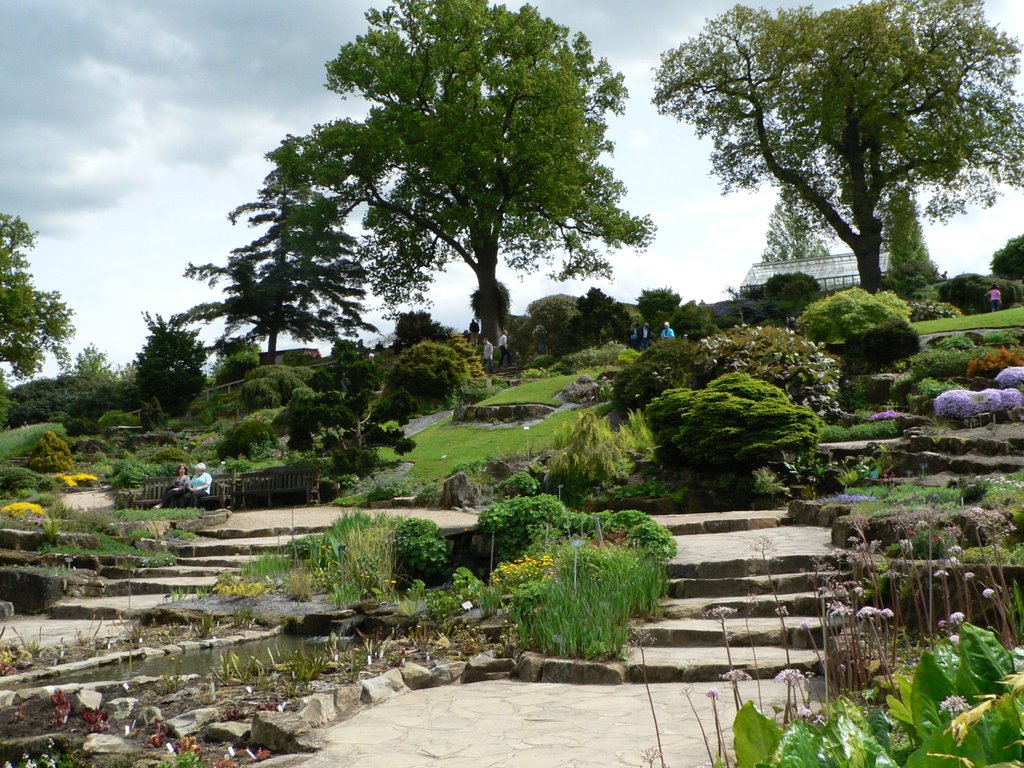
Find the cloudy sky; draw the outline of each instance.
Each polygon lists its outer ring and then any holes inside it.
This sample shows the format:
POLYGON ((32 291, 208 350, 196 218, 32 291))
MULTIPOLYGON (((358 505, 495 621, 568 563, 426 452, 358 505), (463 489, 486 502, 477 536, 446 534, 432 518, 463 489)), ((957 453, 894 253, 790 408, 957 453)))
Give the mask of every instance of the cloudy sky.
MULTIPOLYGON (((366 27, 363 15, 371 0, 0 0, 0 212, 21 216, 40 236, 30 258, 37 288, 59 291, 76 315, 72 354, 92 342, 118 364, 130 362, 146 340, 142 311, 171 315, 215 296, 205 285, 182 277, 187 263, 225 262, 228 252, 255 236, 245 225, 231 226, 225 214, 253 198, 269 168, 263 156, 287 134, 305 134, 315 123, 358 113, 359 104, 347 103, 324 89, 324 63, 366 27)), ((558 291, 581 294, 593 283, 620 300, 632 301, 644 287, 671 286, 687 299, 717 300, 741 281, 749 265, 761 256, 768 217, 776 199, 774 190, 722 196, 708 164, 709 144, 697 140, 687 126, 658 115, 651 104, 653 71, 660 53, 700 31, 705 19, 731 8, 732 0, 534 0, 543 13, 590 37, 595 51, 625 75, 631 96, 625 115, 610 124, 617 151, 610 162, 630 190, 625 205, 634 214, 650 214, 659 229, 656 240, 645 253, 617 253, 613 280, 552 284, 540 276, 498 275, 512 288, 514 312, 522 312, 532 299, 558 291)), ((926 227, 932 258, 951 274, 968 271, 986 272, 992 252, 1023 230, 1024 195, 1012 191, 991 208, 926 227)), ((453 266, 432 288, 433 314, 459 329, 469 322, 468 295, 476 283, 466 266, 453 266)), ((987 17, 1015 37, 1024 32, 1024 1, 987 0, 987 17)), ((369 301, 367 318, 390 332, 379 302, 369 301)), ((217 329, 206 328, 202 338, 212 341, 217 329)), ((842 4, 815 0, 818 9, 842 4)))

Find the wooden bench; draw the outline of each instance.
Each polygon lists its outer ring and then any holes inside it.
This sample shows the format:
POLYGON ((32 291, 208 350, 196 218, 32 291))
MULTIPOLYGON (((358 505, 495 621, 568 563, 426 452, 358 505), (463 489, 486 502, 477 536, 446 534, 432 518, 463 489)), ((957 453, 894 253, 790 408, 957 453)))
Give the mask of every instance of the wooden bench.
MULTIPOLYGON (((165 493, 172 485, 175 477, 150 477, 144 479, 141 487, 132 491, 128 504, 129 508, 150 508, 160 503, 165 493)), ((218 476, 213 478, 210 494, 200 500, 200 504, 206 509, 228 507, 232 507, 236 480, 230 476, 218 476)))
POLYGON ((319 503, 319 470, 315 468, 304 468, 281 466, 237 475, 237 482, 234 491, 234 501, 237 506, 249 506, 253 504, 263 504, 267 507, 272 507, 275 500, 300 499, 306 504, 319 503))

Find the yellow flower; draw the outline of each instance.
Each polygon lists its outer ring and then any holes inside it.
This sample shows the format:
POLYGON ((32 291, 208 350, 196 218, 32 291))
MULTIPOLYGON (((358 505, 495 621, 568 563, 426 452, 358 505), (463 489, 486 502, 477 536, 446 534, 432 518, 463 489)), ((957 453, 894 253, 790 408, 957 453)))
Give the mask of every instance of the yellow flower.
POLYGON ((6 513, 12 517, 21 518, 28 515, 45 516, 45 512, 42 506, 38 504, 29 502, 14 502, 3 507, 0 511, 6 513))

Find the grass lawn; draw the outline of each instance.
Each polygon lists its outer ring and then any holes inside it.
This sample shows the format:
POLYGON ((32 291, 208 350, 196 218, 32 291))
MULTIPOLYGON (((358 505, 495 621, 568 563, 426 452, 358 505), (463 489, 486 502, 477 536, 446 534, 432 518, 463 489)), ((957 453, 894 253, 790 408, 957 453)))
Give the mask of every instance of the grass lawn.
POLYGON ((963 331, 981 328, 997 328, 1024 327, 1024 307, 1014 307, 1014 308, 987 313, 913 323, 912 327, 921 334, 951 331, 963 331))
POLYGON ((567 385, 577 379, 579 375, 563 375, 529 382, 504 390, 478 403, 478 405, 535 404, 541 404, 557 406, 562 402, 553 397, 567 385))
POLYGON ((583 408, 557 413, 527 430, 521 427, 500 427, 488 428, 465 425, 450 426, 450 418, 415 434, 416 449, 400 457, 389 450, 381 450, 381 458, 415 462, 408 476, 411 480, 422 482, 440 480, 451 475, 456 465, 477 461, 483 461, 513 454, 525 455, 529 445, 529 453, 533 454, 552 445, 556 433, 564 426, 578 420, 583 408))
POLYGON ((29 455, 43 433, 51 430, 61 435, 65 433, 64 425, 57 423, 41 423, 0 432, 0 458, 8 458, 29 455))

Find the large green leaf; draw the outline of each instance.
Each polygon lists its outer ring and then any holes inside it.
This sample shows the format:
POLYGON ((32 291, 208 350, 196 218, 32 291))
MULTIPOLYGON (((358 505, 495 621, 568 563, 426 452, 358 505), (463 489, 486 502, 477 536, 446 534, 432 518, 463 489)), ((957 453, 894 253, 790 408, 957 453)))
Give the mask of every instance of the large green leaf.
POLYGON ((735 752, 739 768, 754 768, 760 762, 767 761, 774 753, 779 743, 781 736, 780 730, 774 721, 763 713, 749 700, 738 712, 733 724, 735 752))
POLYGON ((918 743, 919 739, 911 710, 903 701, 891 695, 886 697, 886 703, 891 717, 899 722, 914 744, 918 743))
POLYGON ((960 626, 958 650, 961 662, 956 679, 958 693, 968 697, 980 694, 1001 693, 1005 692, 1005 685, 1000 682, 1013 671, 1012 657, 993 632, 968 624, 960 626))
POLYGON ((874 738, 864 717, 852 704, 843 711, 838 712, 826 727, 824 737, 826 749, 830 751, 837 765, 847 768, 897 768, 896 764, 888 755, 886 751, 874 738))
POLYGON ((1022 737, 1022 725, 1017 702, 1009 698, 984 714, 980 722, 973 726, 973 730, 977 735, 989 764, 1022 759, 1022 748, 1018 742, 1022 737))
POLYGON ((798 722, 789 726, 782 736, 777 749, 778 768, 838 768, 838 764, 823 752, 821 736, 804 723, 798 722))
POLYGON ((942 729, 948 722, 949 718, 940 712, 939 707, 944 699, 959 692, 953 680, 946 676, 946 671, 938 662, 934 653, 927 650, 922 656, 915 670, 910 699, 910 708, 918 738, 924 740, 933 731, 942 729))
POLYGON ((979 768, 986 765, 985 752, 976 734, 972 732, 968 733, 962 744, 958 745, 949 731, 936 730, 930 733, 921 746, 911 754, 903 768, 963 768, 966 764, 958 758, 966 758, 979 768))

